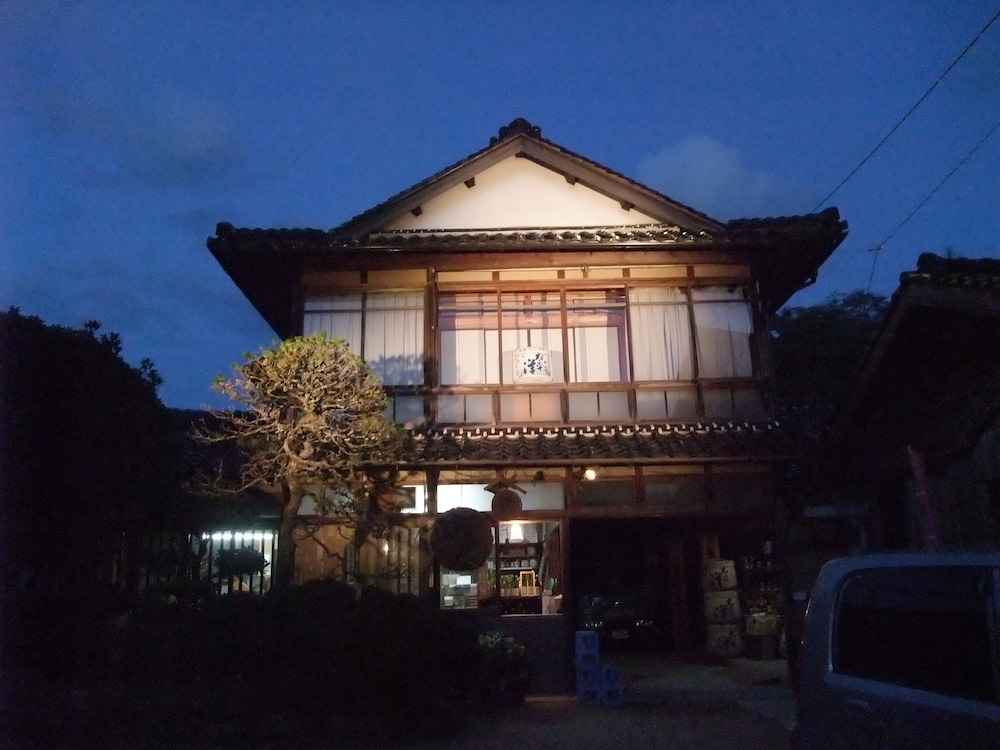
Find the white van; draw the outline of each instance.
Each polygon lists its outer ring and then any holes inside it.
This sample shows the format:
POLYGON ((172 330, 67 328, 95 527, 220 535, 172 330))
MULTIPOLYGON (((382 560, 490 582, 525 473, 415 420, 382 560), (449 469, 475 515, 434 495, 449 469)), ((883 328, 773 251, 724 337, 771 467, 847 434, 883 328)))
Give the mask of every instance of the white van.
POLYGON ((856 556, 829 561, 822 569, 813 588, 805 619, 796 721, 791 740, 791 750, 835 750, 957 748, 1000 748, 1000 553, 901 553, 856 556))

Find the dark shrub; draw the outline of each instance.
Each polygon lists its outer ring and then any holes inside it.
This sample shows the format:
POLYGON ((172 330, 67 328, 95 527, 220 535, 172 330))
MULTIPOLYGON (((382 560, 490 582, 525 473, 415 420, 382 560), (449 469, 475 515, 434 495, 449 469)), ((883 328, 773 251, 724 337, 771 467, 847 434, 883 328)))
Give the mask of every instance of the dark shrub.
MULTIPOLYGON (((259 738, 353 739, 371 745, 448 730, 453 707, 463 704, 507 704, 523 697, 523 649, 509 639, 480 640, 475 631, 423 599, 368 589, 360 593, 335 581, 319 581, 261 596, 233 594, 188 606, 157 598, 110 622, 107 653, 117 669, 114 682, 93 683, 83 692, 67 686, 63 699, 75 702, 60 724, 46 727, 53 741, 64 735, 98 741, 221 740, 248 744, 259 738)), ((38 604, 37 618, 52 617, 48 608, 38 604)), ((51 639, 71 631, 61 624, 51 639)))
POLYGON ((479 659, 478 678, 475 683, 475 690, 471 698, 478 703, 500 709, 519 704, 524 700, 532 674, 533 664, 526 648, 512 637, 498 630, 490 630, 478 635, 479 659))

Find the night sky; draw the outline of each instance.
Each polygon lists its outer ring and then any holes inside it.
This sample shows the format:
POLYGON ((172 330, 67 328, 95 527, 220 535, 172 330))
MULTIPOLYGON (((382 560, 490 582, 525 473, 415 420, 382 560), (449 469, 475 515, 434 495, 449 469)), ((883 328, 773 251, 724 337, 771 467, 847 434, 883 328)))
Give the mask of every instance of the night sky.
MULTIPOLYGON (((332 227, 487 145, 499 127, 520 116, 541 127, 543 137, 719 219, 810 213, 905 114, 998 11, 998 2, 901 2, 433 2, 60 2, 0 0, 0 305, 75 328, 91 318, 123 336, 128 361, 151 357, 166 380, 159 393, 169 407, 223 405, 208 387, 214 376, 275 337, 204 247, 219 220, 247 227, 332 227)), ((850 224, 849 237, 821 269, 818 282, 791 299, 798 306, 868 285, 874 255, 867 250, 883 241, 1000 119, 1000 24, 998 20, 877 154, 830 201, 850 224)), ((872 278, 871 291, 888 294, 922 251, 1000 258, 1000 131, 990 138, 883 248, 872 278)))

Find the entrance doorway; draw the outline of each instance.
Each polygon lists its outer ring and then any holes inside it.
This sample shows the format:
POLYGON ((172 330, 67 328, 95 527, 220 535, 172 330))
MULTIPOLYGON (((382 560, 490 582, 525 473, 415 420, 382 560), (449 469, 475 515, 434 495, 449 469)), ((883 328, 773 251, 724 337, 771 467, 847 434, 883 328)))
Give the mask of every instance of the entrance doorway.
POLYGON ((698 630, 700 549, 695 535, 686 532, 680 523, 669 519, 579 519, 570 522, 570 574, 574 596, 573 619, 576 628, 598 630, 604 649, 615 651, 685 652, 691 648, 692 634, 698 630))

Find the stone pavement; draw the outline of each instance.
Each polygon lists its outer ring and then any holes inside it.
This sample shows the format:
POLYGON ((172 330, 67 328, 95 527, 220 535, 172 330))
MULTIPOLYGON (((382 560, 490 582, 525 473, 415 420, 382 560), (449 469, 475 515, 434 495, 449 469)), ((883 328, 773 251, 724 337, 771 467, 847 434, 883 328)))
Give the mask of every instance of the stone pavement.
POLYGON ((795 716, 795 698, 787 674, 787 663, 783 660, 758 660, 742 658, 730 659, 726 665, 706 665, 689 663, 673 657, 656 655, 614 655, 604 658, 604 662, 619 665, 625 674, 625 702, 632 705, 655 705, 686 699, 713 698, 737 704, 755 713, 778 722, 786 729, 790 729, 795 716))
POLYGON ((668 750, 786 750, 788 742, 788 729, 794 715, 794 699, 786 677, 784 662, 761 662, 737 659, 724 666, 704 666, 658 656, 613 656, 602 661, 621 666, 625 674, 624 702, 619 706, 579 706, 572 697, 534 698, 506 715, 476 717, 461 736, 444 740, 406 745, 409 750, 553 750, 584 748, 591 750, 668 750))

